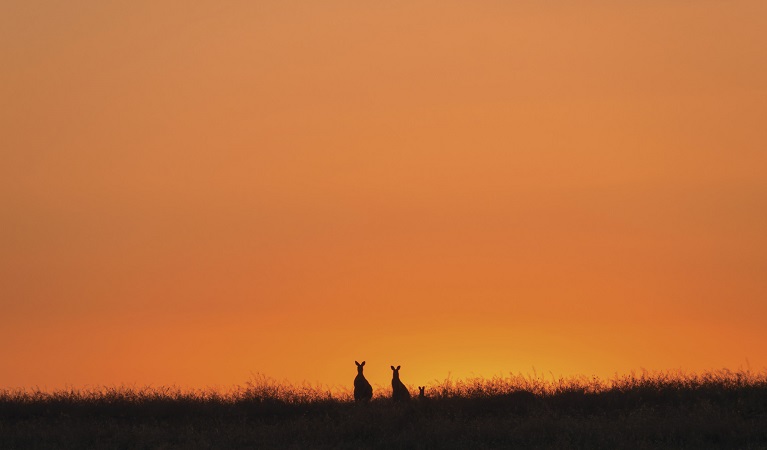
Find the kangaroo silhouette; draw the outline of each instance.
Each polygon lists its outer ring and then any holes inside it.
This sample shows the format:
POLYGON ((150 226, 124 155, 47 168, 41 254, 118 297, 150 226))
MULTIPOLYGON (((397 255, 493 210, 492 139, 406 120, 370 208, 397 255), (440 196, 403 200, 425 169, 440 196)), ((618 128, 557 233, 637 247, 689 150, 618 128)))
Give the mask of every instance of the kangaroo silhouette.
POLYGON ((401 366, 396 366, 398 367, 390 366, 393 372, 392 385, 392 399, 395 401, 405 401, 410 400, 410 393, 400 379, 399 372, 401 366))
POLYGON ((354 380, 354 399, 359 402, 364 401, 369 401, 372 397, 372 387, 363 374, 363 368, 366 362, 359 363, 355 361, 357 368, 357 375, 354 380))
POLYGON ((425 393, 425 386, 418 386, 419 392, 419 399, 424 399, 426 398, 425 393))

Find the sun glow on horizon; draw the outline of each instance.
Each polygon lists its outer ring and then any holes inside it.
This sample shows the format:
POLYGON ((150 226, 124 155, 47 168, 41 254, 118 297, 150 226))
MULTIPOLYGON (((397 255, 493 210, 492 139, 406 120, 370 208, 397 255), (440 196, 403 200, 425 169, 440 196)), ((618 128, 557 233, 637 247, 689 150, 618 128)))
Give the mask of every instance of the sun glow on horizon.
POLYGON ((0 6, 0 230, 0 387, 120 385, 232 386, 259 372, 279 380, 346 386, 355 376, 354 360, 367 360, 371 384, 388 385, 391 364, 402 365, 402 380, 415 386, 442 379, 532 372, 606 377, 643 369, 700 371, 749 366, 756 371, 767 369, 767 233, 767 127, 767 3, 760 0, 619 3, 591 0, 584 2, 389 2, 194 2, 140 0, 125 4, 86 0, 70 5, 12 0, 0 6))

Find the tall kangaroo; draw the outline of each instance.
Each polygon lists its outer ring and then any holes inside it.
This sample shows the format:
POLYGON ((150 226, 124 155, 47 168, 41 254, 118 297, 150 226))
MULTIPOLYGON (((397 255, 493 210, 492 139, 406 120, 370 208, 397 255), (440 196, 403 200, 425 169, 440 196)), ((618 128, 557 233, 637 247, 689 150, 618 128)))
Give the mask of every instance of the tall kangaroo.
POLYGON ((410 393, 404 384, 400 381, 399 371, 401 366, 396 366, 398 367, 390 366, 393 372, 392 385, 392 399, 395 401, 405 401, 410 400, 410 393))
POLYGON ((363 368, 365 364, 365 360, 361 364, 356 361, 354 362, 357 366, 357 375, 354 380, 354 397, 355 401, 369 401, 372 397, 372 387, 366 379, 363 374, 363 368))

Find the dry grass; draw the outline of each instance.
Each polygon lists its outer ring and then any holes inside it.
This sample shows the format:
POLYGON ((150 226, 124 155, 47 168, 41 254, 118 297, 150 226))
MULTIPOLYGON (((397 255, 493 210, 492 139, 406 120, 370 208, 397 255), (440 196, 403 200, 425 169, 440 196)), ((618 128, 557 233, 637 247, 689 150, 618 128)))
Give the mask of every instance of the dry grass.
POLYGON ((0 448, 362 448, 491 448, 519 446, 541 448, 767 448, 767 373, 724 370, 699 374, 676 372, 628 374, 607 380, 583 377, 557 379, 534 374, 435 382, 427 387, 428 400, 396 405, 388 399, 389 391, 379 388, 370 404, 354 404, 350 388, 334 388, 308 384, 290 385, 259 374, 243 385, 224 392, 215 390, 187 390, 171 387, 107 387, 49 392, 38 390, 0 390, 0 448))

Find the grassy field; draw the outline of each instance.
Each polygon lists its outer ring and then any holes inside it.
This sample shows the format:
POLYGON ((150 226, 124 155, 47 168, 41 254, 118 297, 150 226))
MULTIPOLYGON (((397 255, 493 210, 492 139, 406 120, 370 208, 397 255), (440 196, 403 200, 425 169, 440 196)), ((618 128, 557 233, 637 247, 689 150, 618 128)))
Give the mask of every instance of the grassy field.
POLYGON ((0 390, 0 449, 113 448, 331 448, 365 449, 435 448, 444 449, 501 448, 696 448, 767 449, 767 374, 723 371, 703 374, 670 373, 633 375, 607 380, 580 378, 555 380, 521 375, 500 378, 446 381, 426 387, 427 399, 397 404, 386 398, 390 390, 378 388, 371 403, 354 404, 350 391, 329 391, 320 387, 289 385, 258 376, 242 387, 226 393, 207 391, 185 391, 169 388, 107 388, 51 392, 0 390))

